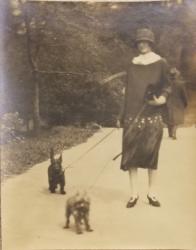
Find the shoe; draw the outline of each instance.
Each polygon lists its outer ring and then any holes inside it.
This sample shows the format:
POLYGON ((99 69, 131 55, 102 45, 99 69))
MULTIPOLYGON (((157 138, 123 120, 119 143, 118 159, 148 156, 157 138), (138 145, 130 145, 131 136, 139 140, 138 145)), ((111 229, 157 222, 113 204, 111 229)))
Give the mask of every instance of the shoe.
POLYGON ((128 202, 126 206, 128 208, 130 208, 136 205, 137 201, 139 197, 138 196, 135 198, 131 197, 128 202))
POLYGON ((157 197, 152 196, 154 197, 150 197, 148 194, 147 197, 150 205, 157 207, 160 207, 161 206, 160 202, 155 198, 157 197))

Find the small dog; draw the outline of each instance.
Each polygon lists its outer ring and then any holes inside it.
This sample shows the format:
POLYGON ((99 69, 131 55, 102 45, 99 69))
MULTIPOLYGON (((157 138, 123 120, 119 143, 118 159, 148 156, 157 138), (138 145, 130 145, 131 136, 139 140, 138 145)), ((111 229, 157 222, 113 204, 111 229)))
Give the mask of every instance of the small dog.
POLYGON ((70 220, 70 216, 72 215, 75 221, 76 233, 78 234, 82 234, 82 223, 84 223, 86 230, 86 231, 91 232, 93 231, 90 226, 89 223, 89 218, 90 204, 90 200, 86 193, 82 194, 78 192, 76 194, 68 199, 66 205, 66 209, 65 213, 66 219, 65 227, 63 228, 69 228, 70 220))
POLYGON ((62 168, 62 153, 58 159, 55 159, 54 155, 54 151, 52 148, 50 152, 50 157, 51 163, 49 167, 48 168, 48 175, 49 189, 51 193, 55 193, 58 183, 60 186, 60 190, 61 194, 65 194, 66 193, 64 189, 65 185, 65 176, 64 171, 62 168))

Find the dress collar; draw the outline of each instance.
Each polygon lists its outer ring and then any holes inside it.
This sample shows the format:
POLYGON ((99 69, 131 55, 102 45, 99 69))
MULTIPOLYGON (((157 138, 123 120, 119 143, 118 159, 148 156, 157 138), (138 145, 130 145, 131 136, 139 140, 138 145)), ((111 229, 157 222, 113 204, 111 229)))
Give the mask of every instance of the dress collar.
POLYGON ((153 63, 160 60, 162 58, 159 55, 151 51, 152 52, 150 52, 146 54, 141 54, 138 56, 133 58, 132 62, 133 64, 144 65, 152 64, 153 63))

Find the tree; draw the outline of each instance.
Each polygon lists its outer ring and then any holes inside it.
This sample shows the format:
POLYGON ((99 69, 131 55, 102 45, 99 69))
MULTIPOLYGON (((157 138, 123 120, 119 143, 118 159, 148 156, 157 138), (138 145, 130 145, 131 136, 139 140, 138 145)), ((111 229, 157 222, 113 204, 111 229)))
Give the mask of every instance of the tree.
POLYGON ((31 42, 30 26, 31 26, 30 22, 28 18, 28 5, 26 1, 24 0, 12 0, 11 2, 12 12, 13 16, 21 16, 21 22, 17 31, 18 35, 25 35, 26 44, 26 52, 30 70, 33 83, 34 83, 33 98, 33 111, 34 129, 36 134, 40 133, 39 132, 40 126, 40 122, 39 101, 39 84, 37 75, 36 70, 36 65, 35 65, 32 53, 31 42))
POLYGON ((97 3, 51 2, 27 2, 14 0, 16 4, 12 8, 13 15, 9 18, 7 45, 7 55, 9 63, 9 79, 12 84, 11 91, 14 98, 10 98, 13 108, 19 109, 26 118, 29 113, 34 114, 34 121, 40 115, 55 124, 63 124, 77 120, 85 120, 92 119, 102 121, 108 116, 115 117, 118 112, 121 98, 121 92, 118 86, 123 87, 123 78, 113 79, 111 75, 124 71, 132 57, 136 54, 134 43, 135 32, 137 28, 144 26, 152 28, 158 41, 155 49, 173 65, 179 66, 191 80, 195 70, 190 70, 190 56, 194 48, 190 49, 190 44, 194 44, 195 38, 195 28, 194 7, 190 16, 190 9, 193 3, 185 4, 181 1, 168 1, 164 3, 141 3, 117 2, 97 3), (109 79, 112 81, 105 81, 105 86, 103 79, 109 79), (38 100, 38 91, 40 95, 38 100))

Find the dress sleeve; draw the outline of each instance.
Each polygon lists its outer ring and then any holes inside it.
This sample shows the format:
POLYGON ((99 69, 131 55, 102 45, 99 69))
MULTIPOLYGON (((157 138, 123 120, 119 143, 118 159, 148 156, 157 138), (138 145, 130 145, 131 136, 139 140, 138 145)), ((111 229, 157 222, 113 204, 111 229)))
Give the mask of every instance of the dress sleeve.
POLYGON ((125 71, 125 76, 124 74, 125 78, 125 85, 124 89, 123 94, 124 95, 123 100, 121 104, 120 111, 118 116, 118 120, 120 120, 121 124, 123 123, 125 114, 126 106, 126 99, 127 93, 128 77, 128 73, 129 72, 125 71))
POLYGON ((167 99, 170 94, 172 90, 171 87, 171 83, 169 77, 169 66, 166 60, 164 59, 163 58, 162 69, 162 76, 160 90, 160 95, 165 96, 167 99))

